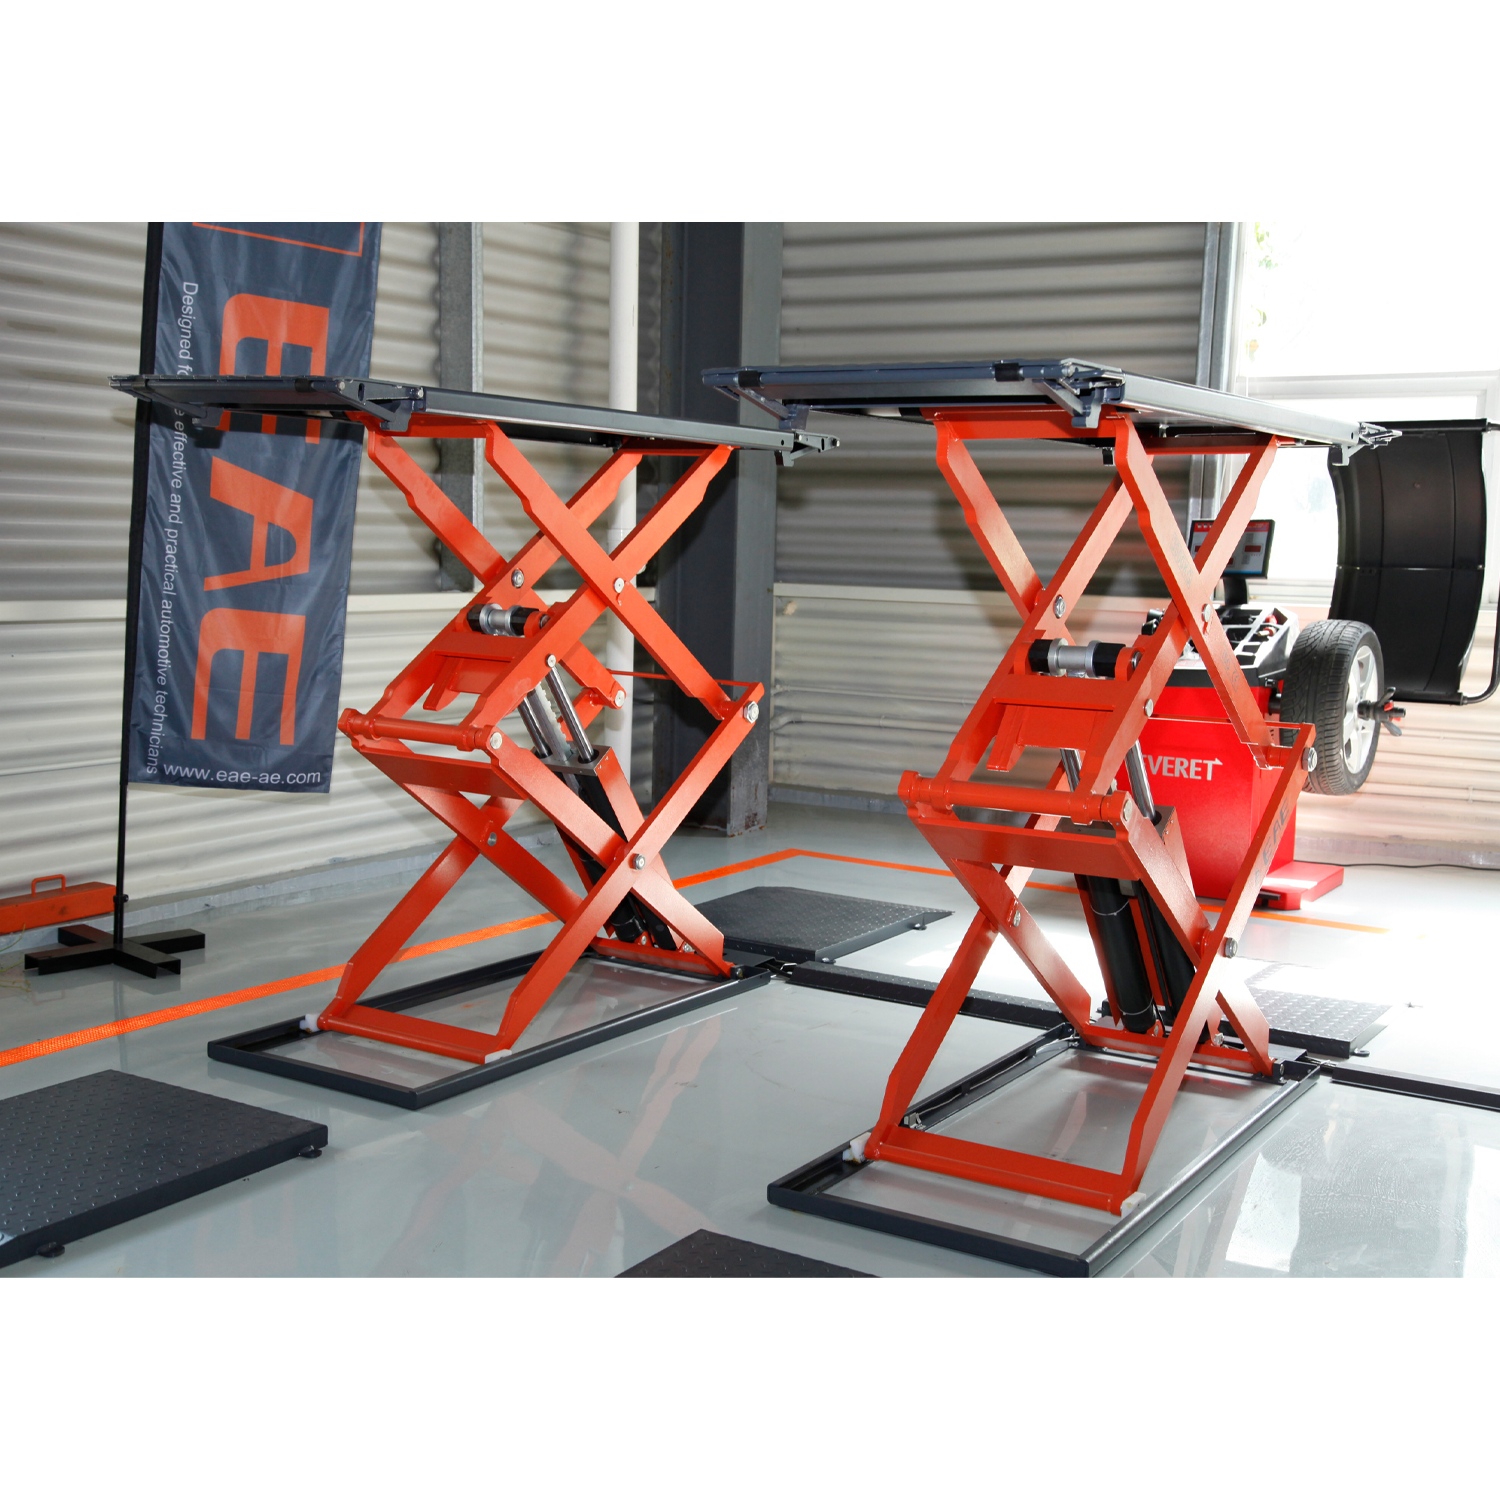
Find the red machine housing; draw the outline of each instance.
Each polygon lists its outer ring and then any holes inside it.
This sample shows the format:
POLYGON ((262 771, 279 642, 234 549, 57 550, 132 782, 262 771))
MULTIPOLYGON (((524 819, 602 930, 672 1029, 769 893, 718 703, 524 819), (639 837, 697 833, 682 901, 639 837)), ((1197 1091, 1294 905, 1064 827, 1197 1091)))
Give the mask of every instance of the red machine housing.
MULTIPOLYGON (((1277 771, 1257 768, 1251 753, 1232 730, 1215 689, 1208 687, 1169 686, 1162 691, 1155 712, 1140 734, 1140 747, 1156 802, 1176 809, 1195 895, 1221 900, 1229 894, 1275 786, 1277 771)), ((1296 818, 1294 806, 1261 885, 1258 903, 1293 911, 1342 884, 1344 871, 1338 866, 1295 860, 1296 818)), ((1251 691, 1263 713, 1269 709, 1271 688, 1252 686, 1251 691)))

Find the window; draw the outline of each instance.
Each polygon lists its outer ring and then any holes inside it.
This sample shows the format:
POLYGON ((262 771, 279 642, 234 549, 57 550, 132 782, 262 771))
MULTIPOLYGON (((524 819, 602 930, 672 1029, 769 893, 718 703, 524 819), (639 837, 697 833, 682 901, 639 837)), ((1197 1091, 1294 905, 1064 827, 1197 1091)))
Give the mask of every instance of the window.
MULTIPOLYGON (((1459 219, 1422 223, 1375 216, 1315 222, 1265 221, 1244 226, 1234 387, 1242 393, 1306 411, 1394 425, 1420 419, 1500 417, 1500 299, 1482 231, 1459 219)), ((1322 451, 1293 449, 1278 456, 1256 511, 1278 523, 1269 579, 1256 592, 1274 594, 1276 584, 1306 583, 1326 598, 1336 570, 1337 531, 1333 492, 1322 451)), ((1492 493, 1498 480, 1492 436, 1486 440, 1486 477, 1492 493)), ((1491 534, 1490 596, 1495 588, 1497 535, 1491 534)))

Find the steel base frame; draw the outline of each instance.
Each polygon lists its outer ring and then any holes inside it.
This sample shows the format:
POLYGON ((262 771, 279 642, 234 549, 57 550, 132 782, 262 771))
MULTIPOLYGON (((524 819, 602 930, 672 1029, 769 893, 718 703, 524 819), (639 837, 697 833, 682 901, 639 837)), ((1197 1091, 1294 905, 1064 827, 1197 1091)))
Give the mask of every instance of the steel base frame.
POLYGON ((1134 1199, 1187 1068, 1196 1062, 1267 1076, 1275 1071, 1266 1019, 1228 966, 1305 776, 1313 728, 1268 722, 1242 672, 1214 607, 1213 592, 1253 513, 1257 496, 1282 438, 1254 433, 1166 443, 1111 406, 1086 425, 1057 407, 931 408, 921 414, 935 429, 937 461, 975 537, 1023 623, 934 777, 905 772, 899 790, 909 816, 979 908, 890 1076, 878 1119, 863 1146, 865 1156, 1120 1214, 1134 1199), (1122 1168, 1117 1173, 914 1130, 905 1124, 918 1090, 996 938, 1004 936, 1084 1043, 1152 1058, 1155 1064, 1130 1132, 1122 1168), (1275 782, 1229 896, 1212 926, 1193 895, 1181 835, 1169 808, 1152 821, 1125 789, 1125 762, 1188 643, 1196 648, 1229 724, 1261 769, 1276 771, 1275 782), (1078 441, 1109 445, 1116 473, 1051 582, 1042 584, 966 446, 975 440, 1078 441), (1120 649, 1110 676, 1051 675, 1031 648, 1072 645, 1068 618, 1127 519, 1134 515, 1171 600, 1155 631, 1120 649), (1144 952, 1159 952, 1147 918, 1160 917, 1192 975, 1176 997, 1168 993, 1169 962, 1159 954, 1147 974, 1153 1002, 1148 1030, 1127 1029, 1099 920, 1084 889, 1088 878, 1117 882, 1144 952), (1092 999, 1019 900, 1036 867, 1074 872, 1106 982, 1111 1018, 1095 1019, 1092 999), (1246 460, 1197 559, 1189 551, 1152 465, 1156 451, 1242 453, 1246 460), (1045 790, 999 781, 1031 746, 1059 755, 1060 765, 1045 790), (1024 826, 974 822, 963 814, 979 808, 1022 815, 1024 826), (1244 1050, 1214 1041, 1220 1020, 1228 1020, 1244 1050))
POLYGON ((525 1029, 584 953, 623 958, 719 985, 734 976, 719 930, 676 890, 661 859, 661 848, 757 722, 762 685, 716 682, 635 589, 634 576, 693 512, 732 452, 730 445, 627 438, 566 504, 554 493, 495 420, 414 413, 401 437, 481 440, 488 463, 510 488, 539 530, 510 560, 501 556, 372 414, 362 414, 368 453, 453 556, 480 581, 480 590, 392 683, 369 714, 345 711, 339 725, 357 751, 451 829, 454 839, 351 959, 333 1000, 316 1020, 319 1027, 486 1066, 509 1056, 525 1029), (513 990, 496 1034, 402 1014, 399 1006, 362 1003, 363 994, 467 869, 482 857, 560 919, 561 929, 513 990), (643 814, 612 751, 594 752, 584 731, 600 712, 624 701, 621 684, 580 642, 606 610, 618 618, 670 679, 717 721, 706 743, 664 797, 643 814), (614 501, 621 482, 649 454, 689 458, 687 472, 611 554, 587 530, 614 501), (581 896, 511 836, 505 826, 528 800, 556 825, 585 892, 581 896), (563 558, 584 581, 566 602, 548 607, 535 591, 544 573, 563 558), (457 726, 413 716, 412 710, 439 711, 470 694, 474 705, 457 726), (535 752, 512 741, 499 724, 517 711, 539 744, 535 752), (490 633, 486 620, 504 619, 506 633, 490 633), (539 692, 544 682, 555 699, 550 709, 539 692))
MULTIPOLYGON (((1267 1095, 1260 1106, 1164 1186, 1078 1252, 836 1196, 829 1191, 867 1167, 871 1158, 855 1159, 846 1143, 776 1180, 766 1190, 770 1204, 1060 1277, 1093 1277, 1166 1216, 1260 1130, 1311 1088, 1321 1071, 1320 1065, 1299 1058, 1281 1061, 1279 1078, 1262 1080, 1267 1095)), ((922 1133, 1084 1043, 1063 1023, 1043 1033, 965 1077, 913 1104, 906 1117, 912 1134, 922 1133)))
MULTIPOLYGON (((413 1111, 495 1081, 759 987, 770 981, 768 972, 736 970, 735 976, 661 1003, 580 1030, 554 1040, 416 1087, 391 1083, 363 1073, 284 1055, 278 1049, 309 1038, 300 1016, 209 1042, 210 1059, 333 1089, 413 1111)), ((520 975, 530 970, 540 955, 534 952, 409 986, 366 1001, 365 1005, 391 1015, 520 975)))

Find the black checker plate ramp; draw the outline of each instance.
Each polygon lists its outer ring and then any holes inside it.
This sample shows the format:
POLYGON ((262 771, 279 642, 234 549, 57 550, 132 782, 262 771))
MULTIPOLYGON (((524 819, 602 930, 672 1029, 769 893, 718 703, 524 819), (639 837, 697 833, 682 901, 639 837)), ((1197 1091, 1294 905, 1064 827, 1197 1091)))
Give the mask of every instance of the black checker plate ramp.
POLYGON ((869 1277, 864 1273, 701 1229, 621 1273, 621 1277, 656 1278, 786 1278, 869 1277))
POLYGON ((1380 1028, 1379 1023, 1390 1007, 1384 1005, 1307 995, 1260 987, 1252 980, 1247 987, 1270 1024, 1272 1041, 1301 1046, 1320 1055, 1346 1057, 1380 1028))
POLYGON ((762 953, 790 962, 832 959, 950 915, 950 911, 915 907, 788 886, 759 886, 702 903, 698 909, 724 933, 726 946, 752 953, 762 953))
POLYGON ((65 1244, 327 1144, 327 1126, 135 1075, 108 1070, 0 1100, 0 1266, 23 1259, 50 1242, 65 1244))

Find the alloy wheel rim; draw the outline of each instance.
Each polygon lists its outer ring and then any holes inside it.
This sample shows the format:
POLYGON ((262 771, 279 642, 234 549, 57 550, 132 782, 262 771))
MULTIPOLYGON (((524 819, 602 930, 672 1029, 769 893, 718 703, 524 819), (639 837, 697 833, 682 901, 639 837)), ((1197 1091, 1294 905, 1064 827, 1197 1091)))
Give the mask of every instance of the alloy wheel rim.
POLYGON ((1350 774, 1358 774, 1370 758, 1376 732, 1376 721, 1359 716, 1360 702, 1374 701, 1377 695, 1378 675, 1372 649, 1365 644, 1357 651, 1347 679, 1342 738, 1342 753, 1345 764, 1350 774))

